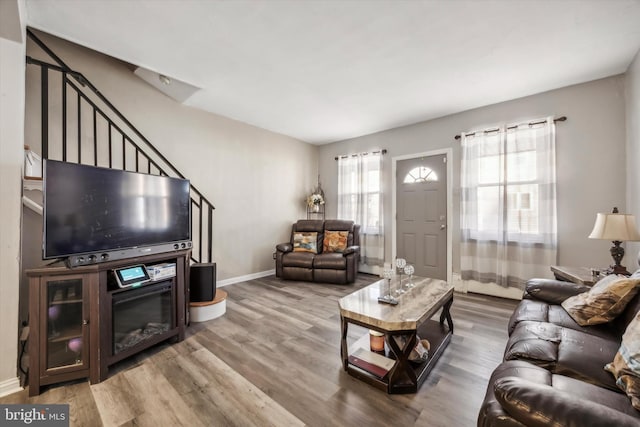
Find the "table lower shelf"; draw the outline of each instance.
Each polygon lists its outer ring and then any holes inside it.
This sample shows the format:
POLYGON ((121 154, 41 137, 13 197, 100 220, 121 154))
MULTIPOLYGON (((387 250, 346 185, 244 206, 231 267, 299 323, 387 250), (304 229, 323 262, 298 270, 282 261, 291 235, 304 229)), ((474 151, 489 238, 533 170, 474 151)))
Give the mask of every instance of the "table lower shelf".
MULTIPOLYGON (((432 320, 428 320, 421 325, 417 331, 417 335, 422 339, 427 339, 430 343, 429 358, 421 363, 409 362, 412 369, 413 375, 403 372, 393 372, 401 368, 396 360, 396 362, 386 375, 381 378, 381 374, 377 369, 375 374, 357 366, 350 361, 346 364, 345 369, 349 374, 380 389, 392 394, 415 393, 424 381, 450 342, 452 333, 448 326, 437 321, 432 320), (388 381, 393 377, 394 381, 388 381)), ((385 356, 392 359, 396 358, 395 354, 387 348, 385 351, 385 356)), ((393 335, 386 337, 391 340, 393 335)))

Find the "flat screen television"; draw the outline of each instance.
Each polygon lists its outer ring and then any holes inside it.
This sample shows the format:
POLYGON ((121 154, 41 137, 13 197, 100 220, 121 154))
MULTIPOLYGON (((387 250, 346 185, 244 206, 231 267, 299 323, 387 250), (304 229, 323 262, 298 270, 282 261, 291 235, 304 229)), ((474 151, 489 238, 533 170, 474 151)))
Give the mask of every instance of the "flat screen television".
POLYGON ((44 162, 43 179, 44 202, 43 215, 43 259, 64 258, 73 266, 187 248, 191 247, 191 219, 190 184, 188 180, 50 160, 44 162))

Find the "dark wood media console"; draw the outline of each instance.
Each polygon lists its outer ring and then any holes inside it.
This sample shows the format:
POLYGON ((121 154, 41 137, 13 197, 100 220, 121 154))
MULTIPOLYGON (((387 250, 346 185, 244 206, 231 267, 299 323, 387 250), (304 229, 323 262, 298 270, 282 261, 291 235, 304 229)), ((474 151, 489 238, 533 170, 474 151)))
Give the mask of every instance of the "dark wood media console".
POLYGON ((30 326, 29 349, 29 392, 31 396, 38 395, 42 386, 81 378, 89 378, 91 383, 97 383, 107 378, 109 366, 161 342, 172 339, 180 342, 184 339, 188 313, 188 263, 190 251, 184 250, 73 268, 54 266, 28 270, 30 300, 29 304, 30 326), (139 287, 119 288, 114 282, 113 269, 142 264, 148 266, 161 263, 176 263, 176 276, 150 282, 139 287))

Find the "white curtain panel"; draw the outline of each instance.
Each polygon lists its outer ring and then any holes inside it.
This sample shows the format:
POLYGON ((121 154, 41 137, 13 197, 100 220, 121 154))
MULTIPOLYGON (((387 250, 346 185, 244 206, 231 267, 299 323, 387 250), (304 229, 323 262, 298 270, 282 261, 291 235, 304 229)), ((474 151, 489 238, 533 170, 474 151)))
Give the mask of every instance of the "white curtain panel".
MULTIPOLYGON (((382 266, 384 258, 384 240, 382 198, 382 153, 364 153, 345 157, 338 158, 338 218, 352 220, 361 225, 360 238, 360 250, 361 258, 360 262, 366 266, 382 266)), ((362 271, 368 271, 365 267, 362 271)))
POLYGON ((544 123, 537 125, 525 125, 462 136, 461 197, 461 274, 463 280, 473 280, 485 283, 492 282, 501 286, 522 288, 529 278, 549 276, 549 266, 557 263, 556 177, 555 142, 555 123, 550 116, 544 123))

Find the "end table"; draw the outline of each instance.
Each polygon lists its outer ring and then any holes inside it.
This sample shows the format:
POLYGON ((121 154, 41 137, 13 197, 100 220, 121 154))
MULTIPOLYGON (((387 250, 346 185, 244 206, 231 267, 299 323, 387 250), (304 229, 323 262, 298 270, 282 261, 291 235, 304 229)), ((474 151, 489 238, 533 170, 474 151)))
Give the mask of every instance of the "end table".
POLYGON ((577 267, 555 266, 551 266, 550 268, 554 275, 557 280, 565 281, 591 286, 595 283, 590 269, 586 267, 577 267))

